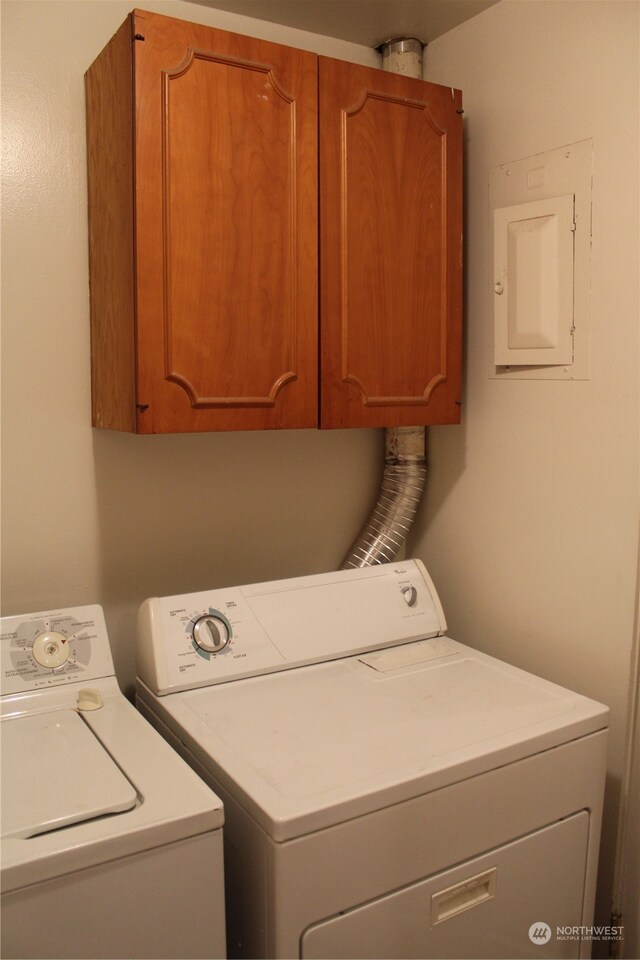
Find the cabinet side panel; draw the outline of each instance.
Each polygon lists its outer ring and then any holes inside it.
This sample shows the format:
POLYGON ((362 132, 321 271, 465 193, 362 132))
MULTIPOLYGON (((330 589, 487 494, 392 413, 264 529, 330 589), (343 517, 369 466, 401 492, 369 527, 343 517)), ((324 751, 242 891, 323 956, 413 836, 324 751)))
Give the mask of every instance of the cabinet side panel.
POLYGON ((143 432, 306 427, 317 424, 317 60, 313 54, 165 17, 137 12, 135 29, 146 38, 135 48, 136 110, 137 296, 140 368, 139 401, 149 407, 139 418, 143 432))
POLYGON ((322 425, 331 427, 447 423, 459 421, 461 297, 461 125, 459 92, 406 77, 320 58, 322 317, 322 425))
POLYGON ((128 18, 85 74, 87 133, 92 397, 92 422, 94 426, 129 431, 136 431, 135 326, 133 260, 134 231, 133 220, 133 142, 131 24, 128 18))

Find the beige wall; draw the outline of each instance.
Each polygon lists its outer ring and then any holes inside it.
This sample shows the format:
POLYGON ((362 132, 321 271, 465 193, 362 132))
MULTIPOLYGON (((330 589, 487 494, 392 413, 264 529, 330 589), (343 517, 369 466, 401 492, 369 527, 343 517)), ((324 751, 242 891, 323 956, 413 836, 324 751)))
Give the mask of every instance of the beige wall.
MULTIPOLYGON (((104 606, 119 678, 127 688, 134 682, 134 612, 145 597, 332 569, 339 564, 376 496, 383 447, 380 431, 308 431, 156 437, 138 437, 93 430, 90 425, 89 337, 84 99, 83 74, 133 6, 130 0, 9 0, 2 3, 3 129, 5 141, 2 238, 3 306, 2 346, 3 428, 2 432, 3 552, 2 608, 5 615, 95 601, 104 606)), ((367 64, 378 62, 373 50, 180 2, 156 2, 144 2, 147 9, 243 32, 367 64)))
POLYGON ((638 3, 506 0, 434 42, 426 49, 426 78, 454 85, 464 90, 466 145, 466 375, 463 428, 430 430, 431 479, 411 551, 424 559, 440 591, 452 636, 607 703, 612 710, 606 826, 601 893, 601 917, 608 912, 616 814, 621 773, 637 572, 639 366, 638 249, 638 3), (591 373, 588 382, 492 380, 492 268, 488 192, 489 172, 494 166, 589 138, 594 140, 591 373))

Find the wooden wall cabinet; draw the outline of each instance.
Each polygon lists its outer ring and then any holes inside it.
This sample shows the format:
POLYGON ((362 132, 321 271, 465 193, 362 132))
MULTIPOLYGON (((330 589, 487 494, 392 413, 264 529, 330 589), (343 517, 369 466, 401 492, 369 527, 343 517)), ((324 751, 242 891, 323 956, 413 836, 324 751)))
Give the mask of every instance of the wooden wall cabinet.
POLYGON ((461 338, 461 107, 459 91, 158 15, 135 10, 86 73, 93 425, 142 433, 278 428, 384 426, 458 422, 459 418, 461 338))

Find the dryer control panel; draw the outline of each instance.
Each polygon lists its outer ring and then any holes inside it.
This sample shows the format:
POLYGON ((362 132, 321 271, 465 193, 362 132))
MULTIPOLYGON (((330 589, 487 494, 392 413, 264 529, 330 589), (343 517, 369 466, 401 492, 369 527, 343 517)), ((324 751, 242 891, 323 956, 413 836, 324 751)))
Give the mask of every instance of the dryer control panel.
POLYGON ((444 614, 431 579, 421 562, 409 560, 397 563, 183 595, 146 600, 138 617, 138 676, 157 695, 290 668, 441 635, 446 629, 444 614))
POLYGON ((113 675, 114 671, 103 612, 99 604, 33 614, 0 618, 0 639, 2 696, 79 681, 85 681, 113 675))

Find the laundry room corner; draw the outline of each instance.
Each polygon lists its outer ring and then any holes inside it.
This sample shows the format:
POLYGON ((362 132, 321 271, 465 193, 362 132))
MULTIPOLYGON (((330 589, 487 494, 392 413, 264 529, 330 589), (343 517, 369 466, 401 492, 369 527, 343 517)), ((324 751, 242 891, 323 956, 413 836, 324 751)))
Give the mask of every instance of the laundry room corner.
MULTIPOLYGON (((125 386, 116 378, 111 395, 131 400, 127 429, 96 427, 95 251, 90 254, 89 195, 113 157, 87 130, 106 116, 107 90, 88 125, 85 75, 120 29, 129 81, 152 44, 132 29, 138 17, 171 21, 167 29, 187 38, 174 62, 147 64, 144 82, 161 103, 159 75, 182 77, 188 59, 247 69, 261 90, 238 85, 235 103, 259 103, 261 134, 278 114, 286 170, 300 129, 287 112, 296 101, 256 50, 294 48, 298 72, 310 83, 314 144, 302 155, 314 178, 348 125, 335 77, 381 67, 380 47, 318 33, 234 12, 271 0, 144 0, 134 15, 132 0, 2 0, 2 515, 1 614, 18 625, 6 639, 6 672, 22 697, 24 674, 50 667, 24 653, 52 631, 57 652, 90 646, 94 626, 110 666, 88 673, 149 736, 145 716, 165 738, 157 766, 186 758, 196 798, 216 790, 216 847, 259 835, 278 891, 279 924, 249 924, 244 956, 338 956, 345 930, 357 949, 398 950, 396 895, 440 872, 447 881, 428 888, 430 928, 454 957, 475 941, 465 862, 473 863, 478 905, 495 901, 493 852, 534 837, 516 856, 521 887, 502 882, 526 955, 553 956, 531 938, 525 891, 531 878, 560 928, 565 892, 574 895, 576 924, 591 917, 597 875, 595 925, 625 921, 629 942, 564 944, 565 956, 626 958, 640 941, 638 698, 640 651, 640 0, 498 0, 476 15, 425 44, 422 88, 437 88, 456 127, 434 121, 428 96, 348 91, 354 117, 369 99, 426 116, 428 132, 388 137, 392 189, 429 211, 407 256, 394 255, 409 271, 416 337, 400 336, 393 282, 378 321, 371 263, 349 253, 367 295, 359 302, 359 352, 384 376, 396 349, 404 388, 410 367, 424 374, 420 345, 434 366, 424 394, 398 388, 389 405, 399 420, 423 408, 443 383, 451 410, 428 425, 425 491, 397 562, 358 571, 339 569, 376 503, 388 449, 380 425, 346 429, 349 415, 376 417, 386 401, 346 372, 347 322, 334 328, 338 372, 326 391, 305 385, 319 429, 268 419, 273 396, 296 377, 293 358, 263 396, 246 373, 246 395, 183 393, 164 409, 226 416, 235 404, 256 419, 238 429, 234 410, 224 426, 139 429, 146 405, 136 393, 145 361, 132 360, 125 386), (496 252, 500 213, 558 197, 561 193, 570 248, 568 356, 556 364, 504 359, 505 275, 496 252), (547 180, 551 156, 578 163, 581 185, 555 191, 547 180), (523 176, 525 199, 496 199, 495 183, 523 176), (466 930, 460 952, 440 921, 450 907, 466 930), (192 39, 224 34, 240 45, 213 55, 192 39), (352 391, 336 422, 321 421, 341 389, 352 391), (282 792, 261 773, 273 758, 292 797, 282 792), (423 166, 405 158, 421 136, 428 143, 423 166), (260 774, 244 789, 242 748, 260 774), (52 610, 54 628, 39 614, 27 637, 24 614, 52 610), (210 725, 210 700, 235 709, 210 725), (569 853, 544 833, 561 824, 569 853), (333 807, 321 797, 335 775, 333 807), (382 938, 366 915, 375 903, 382 938), (208 770, 199 737, 213 745, 208 770), (463 190, 459 191, 461 135, 464 139, 463 190), (281 898, 287 884, 305 895, 281 898), (440 200, 425 198, 432 180, 440 200)), ((287 204, 267 200, 262 235, 248 227, 241 242, 263 254, 255 296, 274 307, 267 321, 243 311, 250 337, 224 338, 239 326, 230 313, 220 348, 182 317, 182 332, 196 370, 218 350, 219 370, 236 363, 248 338, 261 347, 297 325, 279 304, 296 286, 293 248, 314 261, 305 296, 314 306, 306 361, 316 379, 329 367, 325 313, 347 312, 346 255, 334 240, 345 224, 337 219, 316 249, 332 189, 343 214, 347 162, 337 149, 325 190, 302 196, 291 171, 292 208, 309 232, 286 248, 287 204), (260 286, 283 249, 283 280, 273 297, 260 286), (272 222, 279 215, 286 228, 273 240, 272 222), (321 283, 335 269, 330 299, 321 283)), ((156 228, 146 230, 161 270, 147 272, 158 392, 182 376, 168 371, 166 236, 170 189, 152 193, 156 228)), ((208 184, 215 116, 232 116, 227 80, 206 80, 184 128, 206 115, 204 149, 183 152, 178 170, 188 182, 195 156, 208 184)), ((131 142, 117 156, 128 164, 127 183, 165 176, 168 121, 146 109, 153 157, 141 176, 131 142)), ((189 195, 195 250, 209 283, 231 230, 202 240, 198 187, 189 195)), ((366 228, 382 205, 377 181, 350 170, 366 228)), ((127 284, 138 282, 138 209, 129 201, 127 284)), ((226 147, 224 176, 244 182, 231 160, 243 136, 255 156, 244 113, 226 147)), ((261 141, 257 189, 276 180, 270 161, 274 138, 261 141)), ((412 902, 417 956, 424 956, 424 889, 412 902)), ((126 328, 131 353, 138 352, 139 298, 131 292, 126 328)), ((119 123, 137 130, 139 89, 131 82, 119 123)), ((391 112, 359 134, 369 157, 391 112)), ((62 670, 45 692, 57 710, 68 690, 62 670)), ((232 269, 229 304, 256 260, 232 269)), ((231 879, 257 889, 250 857, 231 879)), ((277 8, 321 8, 326 0, 287 1, 277 8)), ((194 289, 191 268, 181 271, 186 304, 194 289)), ((503 932, 488 914, 486 947, 503 932)), ((81 721, 99 731, 108 712, 81 721)), ((153 55, 170 47, 159 27, 153 55)), ((192 297, 210 306, 205 283, 192 297)), ((97 282, 109 288, 111 260, 97 282)))

